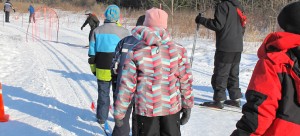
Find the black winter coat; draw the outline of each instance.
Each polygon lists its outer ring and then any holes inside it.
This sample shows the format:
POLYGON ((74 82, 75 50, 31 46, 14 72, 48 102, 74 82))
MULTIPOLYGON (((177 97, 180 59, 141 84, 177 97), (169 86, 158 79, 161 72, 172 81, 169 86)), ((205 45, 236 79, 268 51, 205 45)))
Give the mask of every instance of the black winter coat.
POLYGON ((90 14, 83 25, 81 26, 84 27, 88 24, 90 25, 91 29, 92 30, 99 26, 100 21, 98 19, 96 16, 97 15, 91 14, 90 14))
POLYGON ((241 24, 239 16, 236 9, 238 6, 242 11, 243 9, 237 0, 223 0, 221 3, 217 4, 215 10, 214 19, 209 19, 202 17, 199 20, 200 24, 216 32, 216 49, 217 51, 230 52, 242 52, 243 50, 243 37, 244 29, 241 24))

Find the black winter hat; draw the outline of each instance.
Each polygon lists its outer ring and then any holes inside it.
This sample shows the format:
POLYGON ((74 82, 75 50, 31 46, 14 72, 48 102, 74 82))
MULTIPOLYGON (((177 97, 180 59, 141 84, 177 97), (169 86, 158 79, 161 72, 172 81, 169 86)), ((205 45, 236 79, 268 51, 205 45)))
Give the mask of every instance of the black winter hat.
POLYGON ((296 34, 300 34, 300 2, 295 2, 290 4, 289 4, 282 9, 278 16, 277 20, 280 27, 287 32, 295 33, 296 34))
POLYGON ((136 23, 136 26, 142 26, 144 22, 145 18, 145 15, 143 15, 139 17, 136 23))

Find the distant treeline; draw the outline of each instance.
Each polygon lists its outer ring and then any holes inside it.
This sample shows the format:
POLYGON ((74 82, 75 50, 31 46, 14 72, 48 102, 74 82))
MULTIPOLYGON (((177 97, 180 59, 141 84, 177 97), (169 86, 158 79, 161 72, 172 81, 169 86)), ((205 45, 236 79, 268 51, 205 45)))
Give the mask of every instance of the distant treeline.
MULTIPOLYGON (((61 3, 67 3, 73 5, 86 7, 84 6, 91 6, 95 4, 95 3, 102 4, 115 4, 121 7, 129 7, 137 9, 146 9, 154 6, 155 7, 160 7, 160 5, 164 8, 169 8, 173 7, 174 11, 178 10, 179 9, 183 9, 202 10, 213 7, 215 3, 216 3, 221 0, 14 0, 11 2, 17 1, 21 2, 25 2, 44 3, 49 5, 53 5, 61 3)), ((300 1, 298 0, 239 0, 243 6, 244 6, 246 11, 257 11, 258 8, 260 11, 265 10, 277 10, 281 8, 282 6, 294 1, 300 1)), ((3 0, 4 3, 7 0, 3 0)), ((262 12, 260 13, 264 13, 266 12, 262 12)))
MULTIPOLYGON (((158 7, 161 5, 165 7, 166 6, 171 7, 172 4, 174 6, 173 7, 178 9, 185 8, 199 10, 212 7, 216 3, 222 0, 96 0, 97 3, 111 4, 115 4, 121 6, 121 7, 142 8, 146 9, 153 6, 158 7)), ((269 8, 273 8, 275 9, 293 1, 300 1, 298 0, 237 0, 240 1, 245 8, 247 10, 251 10, 264 8, 268 9, 269 8)))
MULTIPOLYGON (((116 4, 122 7, 129 7, 137 9, 147 9, 150 7, 160 7, 164 9, 170 13, 174 13, 175 17, 177 12, 183 10, 188 10, 197 12, 210 10, 213 11, 216 3, 220 2, 220 0, 96 0, 97 3, 108 4, 116 4)), ((281 8, 290 3, 296 1, 300 1, 300 0, 238 0, 244 8, 245 13, 248 17, 249 22, 250 26, 256 29, 258 28, 261 29, 265 28, 274 29, 276 22, 276 18, 281 8)))
MULTIPOLYGON (((14 4, 15 1, 22 2, 32 2, 38 4, 45 4, 51 7, 61 7, 61 5, 63 9, 73 9, 71 8, 66 8, 66 6, 71 6, 78 10, 93 9, 100 14, 99 7, 104 7, 109 4, 115 4, 123 8, 130 8, 130 10, 127 10, 127 17, 132 13, 129 12, 138 11, 144 11, 151 7, 160 7, 169 13, 170 17, 171 26, 177 26, 172 29, 178 28, 181 26, 190 26, 181 29, 177 31, 179 33, 184 33, 188 34, 193 33, 193 29, 195 26, 186 25, 187 18, 189 18, 189 21, 193 20, 196 15, 200 12, 206 11, 203 15, 206 17, 213 17, 214 10, 215 4, 221 0, 10 0, 14 4)), ((264 37, 263 35, 276 30, 277 18, 278 14, 283 7, 288 4, 295 1, 300 1, 300 0, 238 0, 244 8, 245 13, 248 19, 247 25, 246 34, 254 37, 264 37)), ((26 7, 24 11, 27 11, 26 7)), ((193 22, 192 25, 196 25, 193 22)), ((174 29, 173 33, 176 32, 174 29)), ((3 0, 4 3, 6 0, 3 0)), ((251 38, 256 39, 258 38, 251 38)))

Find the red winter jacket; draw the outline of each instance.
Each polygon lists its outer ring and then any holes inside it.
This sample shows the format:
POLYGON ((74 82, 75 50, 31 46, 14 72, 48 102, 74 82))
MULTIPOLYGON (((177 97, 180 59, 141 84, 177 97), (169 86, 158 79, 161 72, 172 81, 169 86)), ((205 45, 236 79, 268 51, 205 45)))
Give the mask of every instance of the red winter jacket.
POLYGON ((237 129, 232 134, 232 136, 248 135, 255 136, 261 135, 266 136, 300 136, 300 69, 298 61, 300 57, 300 35, 284 32, 279 32, 268 35, 258 51, 258 55, 259 59, 256 65, 247 90, 246 95, 247 102, 243 107, 243 115, 237 124, 237 129))

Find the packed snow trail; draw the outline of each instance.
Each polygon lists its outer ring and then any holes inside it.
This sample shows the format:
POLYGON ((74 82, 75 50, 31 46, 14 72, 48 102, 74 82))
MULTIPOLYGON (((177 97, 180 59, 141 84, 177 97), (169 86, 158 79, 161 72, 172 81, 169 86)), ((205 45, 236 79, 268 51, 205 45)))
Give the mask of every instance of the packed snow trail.
MULTIPOLYGON (((4 45, 11 42, 11 48, 20 48, 22 52, 16 54, 12 64, 14 67, 10 69, 11 74, 7 76, 7 80, 4 84, 4 89, 8 90, 5 96, 5 102, 7 107, 12 110, 16 110, 16 115, 11 114, 11 120, 23 122, 38 122, 32 125, 47 132, 49 136, 54 134, 61 135, 100 135, 104 133, 99 133, 101 130, 96 122, 94 113, 90 111, 89 107, 94 98, 95 100, 97 95, 95 77, 89 73, 89 67, 87 63, 87 49, 75 48, 69 44, 59 43, 39 39, 35 39, 35 42, 26 43, 25 37, 26 33, 25 29, 11 23, 12 24, 5 24, 3 35, 9 34, 7 41, 2 41, 4 45), (22 118, 22 114, 27 115, 22 118), (20 107, 29 107, 23 109, 20 107), (32 116, 33 119, 27 118, 32 116)), ((84 35, 81 37, 72 35, 72 38, 77 39, 85 39, 84 35)), ((62 31, 61 34, 61 38, 69 36, 62 31)))
MULTIPOLYGON (((0 81, 3 85, 3 91, 6 113, 10 115, 10 121, 6 123, 0 123, 0 136, 13 136, 20 135, 41 136, 39 135, 84 136, 105 135, 99 125, 95 120, 95 113, 90 109, 91 101, 96 102, 97 98, 97 86, 96 79, 91 72, 87 62, 88 58, 87 54, 88 48, 82 48, 88 44, 88 36, 89 30, 80 31, 80 27, 84 21, 73 22, 72 25, 62 24, 60 29, 58 42, 41 38, 37 38, 33 41, 30 35, 27 43, 26 40, 26 30, 27 22, 22 26, 20 20, 12 20, 11 23, 6 23, 0 26, 1 29, 0 34, 0 81)), ((230 135, 235 128, 235 124, 241 117, 241 113, 229 112, 222 112, 199 107, 195 105, 193 109, 190 121, 185 125, 181 127, 182 136, 197 136, 201 135, 212 136, 217 136, 230 135)), ((198 39, 194 59, 193 68, 195 104, 207 101, 212 100, 213 91, 210 84, 210 80, 213 70, 214 42, 209 40, 198 39)), ((240 82, 243 93, 247 87, 255 63, 257 59, 255 55, 251 54, 243 54, 241 65, 240 82)), ((185 46, 190 54, 193 40, 177 39, 175 40, 185 46)), ((110 115, 108 122, 111 128, 114 126, 113 117, 110 115)), ((78 15, 74 13, 75 19, 78 15)))

